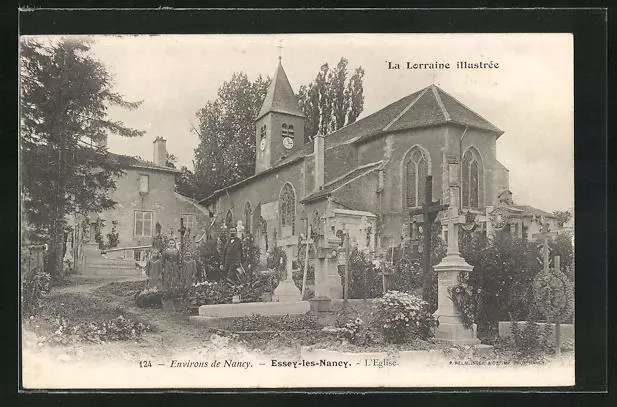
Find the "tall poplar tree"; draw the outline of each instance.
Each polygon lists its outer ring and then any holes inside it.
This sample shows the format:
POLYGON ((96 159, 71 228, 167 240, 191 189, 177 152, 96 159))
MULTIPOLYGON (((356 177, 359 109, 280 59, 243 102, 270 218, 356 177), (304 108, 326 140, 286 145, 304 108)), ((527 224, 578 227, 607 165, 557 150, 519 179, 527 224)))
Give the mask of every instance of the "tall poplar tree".
POLYGON ((299 105, 307 117, 305 124, 305 141, 309 140, 318 132, 328 134, 356 121, 364 106, 363 81, 365 73, 362 67, 357 67, 352 75, 348 78, 348 60, 343 56, 332 70, 327 63, 323 64, 314 81, 307 85, 301 86, 298 92, 299 105))
POLYGON ((116 203, 108 196, 115 187, 115 179, 122 174, 122 170, 111 160, 103 142, 112 134, 128 137, 142 136, 144 132, 127 127, 122 122, 108 119, 108 108, 113 105, 129 109, 136 109, 141 102, 128 102, 112 89, 112 78, 103 65, 91 55, 91 41, 67 39, 45 43, 27 37, 20 44, 20 82, 21 132, 20 137, 22 204, 29 222, 49 245, 48 270, 53 279, 61 276, 64 238, 67 215, 79 211, 86 214, 99 212, 113 207, 116 203))

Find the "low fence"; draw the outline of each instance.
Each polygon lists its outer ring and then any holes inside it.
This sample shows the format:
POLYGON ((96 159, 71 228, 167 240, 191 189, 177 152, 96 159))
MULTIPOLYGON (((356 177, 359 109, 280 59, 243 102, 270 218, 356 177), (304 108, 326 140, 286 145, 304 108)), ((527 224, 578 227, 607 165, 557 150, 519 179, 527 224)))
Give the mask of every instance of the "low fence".
POLYGON ((145 245, 141 246, 134 246, 115 248, 107 249, 100 252, 105 258, 112 259, 130 260, 138 263, 141 267, 145 267, 146 262, 150 259, 152 246, 150 245, 145 245))

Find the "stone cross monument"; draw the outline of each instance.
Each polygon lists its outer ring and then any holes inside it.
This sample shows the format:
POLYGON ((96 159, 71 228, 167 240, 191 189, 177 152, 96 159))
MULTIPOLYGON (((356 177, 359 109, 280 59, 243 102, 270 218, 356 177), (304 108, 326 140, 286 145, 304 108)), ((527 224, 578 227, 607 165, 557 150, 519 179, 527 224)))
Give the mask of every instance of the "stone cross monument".
POLYGON ((535 239, 542 238, 542 258, 541 262, 543 266, 543 271, 548 272, 550 264, 550 257, 549 259, 550 251, 548 242, 548 238, 557 236, 557 232, 550 232, 548 222, 540 223, 541 232, 531 235, 535 239))
POLYGON ((449 202, 448 217, 444 219, 448 229, 448 237, 447 254, 438 265, 434 266, 434 270, 438 273, 438 308, 434 314, 440 322, 435 335, 436 339, 460 345, 472 345, 480 343, 474 329, 465 328, 460 317, 460 312, 454 305, 447 290, 456 285, 460 274, 464 272, 470 272, 474 269, 460 256, 458 238, 459 225, 467 223, 465 217, 460 215, 459 172, 459 163, 451 159, 448 163, 447 175, 449 202))

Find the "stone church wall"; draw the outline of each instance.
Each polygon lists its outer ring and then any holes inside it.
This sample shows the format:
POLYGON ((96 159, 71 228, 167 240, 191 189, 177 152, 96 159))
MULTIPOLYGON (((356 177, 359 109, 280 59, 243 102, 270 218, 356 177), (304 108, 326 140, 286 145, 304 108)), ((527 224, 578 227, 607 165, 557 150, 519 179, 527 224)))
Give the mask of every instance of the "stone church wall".
POLYGON ((217 224, 224 223, 227 210, 232 209, 233 223, 236 224, 238 220, 244 221, 244 210, 246 202, 250 202, 253 212, 260 202, 262 206, 262 214, 268 225, 268 236, 280 235, 278 216, 278 201, 281 190, 286 182, 291 183, 294 188, 296 204, 296 233, 300 230, 301 224, 299 219, 300 207, 299 200, 305 196, 304 177, 304 167, 303 160, 281 168, 277 172, 265 175, 243 185, 229 190, 229 196, 224 193, 218 198, 215 211, 218 217, 217 224))
MULTIPOLYGON (((473 147, 479 152, 482 163, 483 175, 483 181, 480 185, 480 206, 490 206, 494 201, 496 194, 494 187, 494 177, 496 172, 499 171, 499 166, 496 160, 496 134, 475 129, 468 129, 462 141, 462 148, 463 154, 469 147, 473 147)), ((461 126, 449 126, 448 136, 451 154, 460 155, 460 138, 464 130, 461 126)))
POLYGON ((404 211, 403 204, 403 188, 405 180, 404 175, 403 161, 407 153, 412 147, 417 145, 422 147, 430 155, 431 171, 433 178, 433 199, 441 199, 441 157, 444 144, 444 128, 426 128, 398 133, 392 135, 388 154, 389 160, 385 167, 384 180, 384 196, 383 209, 385 213, 400 213, 404 211))

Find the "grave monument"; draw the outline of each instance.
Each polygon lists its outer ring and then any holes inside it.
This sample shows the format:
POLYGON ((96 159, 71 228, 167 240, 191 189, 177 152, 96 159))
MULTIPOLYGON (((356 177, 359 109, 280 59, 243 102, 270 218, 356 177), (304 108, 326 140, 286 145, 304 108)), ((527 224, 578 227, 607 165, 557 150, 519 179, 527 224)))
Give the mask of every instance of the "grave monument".
POLYGON ((474 269, 460 256, 458 238, 459 226, 468 222, 465 216, 460 214, 459 162, 451 157, 447 162, 448 197, 446 197, 449 202, 449 208, 447 212, 447 217, 443 220, 447 225, 448 234, 446 255, 438 265, 434 266, 434 270, 438 273, 438 308, 434 314, 438 319, 439 323, 435 335, 436 339, 458 345, 473 345, 480 344, 475 329, 465 328, 462 322, 460 312, 455 306, 449 294, 449 289, 457 284, 460 274, 466 272, 470 272, 474 269))

